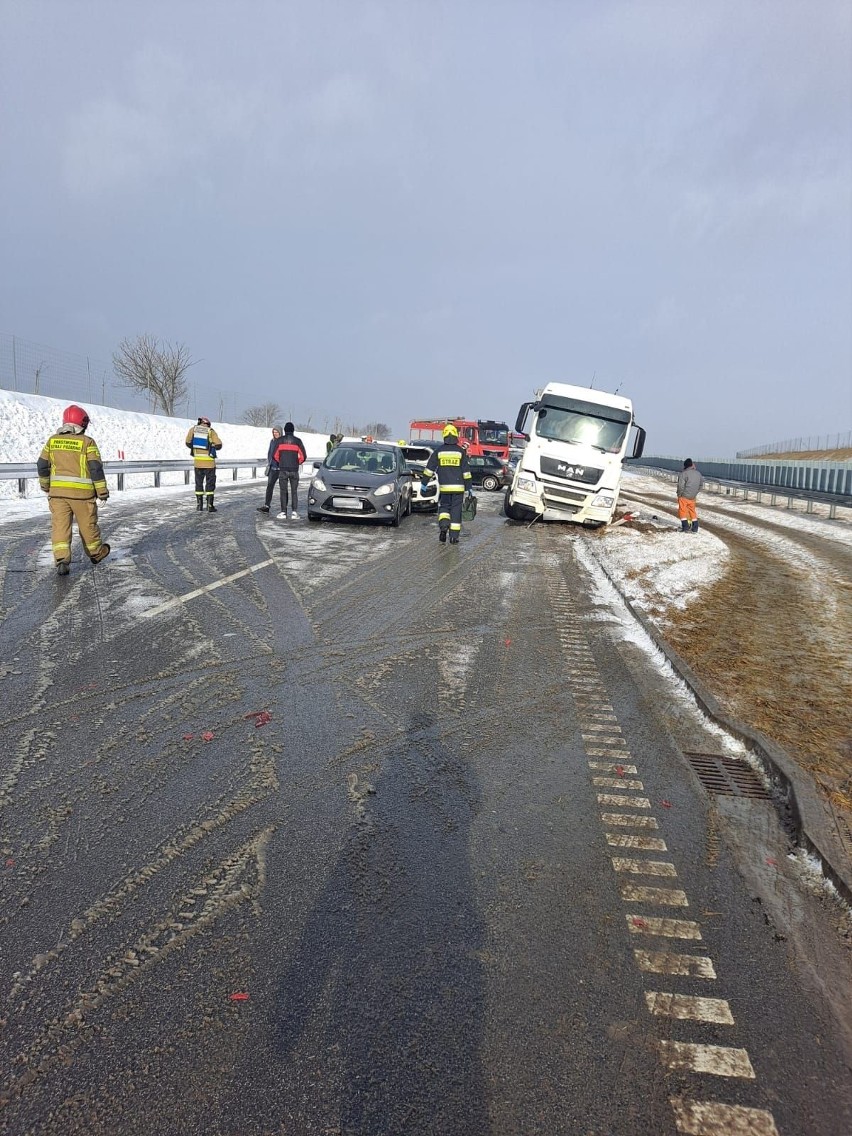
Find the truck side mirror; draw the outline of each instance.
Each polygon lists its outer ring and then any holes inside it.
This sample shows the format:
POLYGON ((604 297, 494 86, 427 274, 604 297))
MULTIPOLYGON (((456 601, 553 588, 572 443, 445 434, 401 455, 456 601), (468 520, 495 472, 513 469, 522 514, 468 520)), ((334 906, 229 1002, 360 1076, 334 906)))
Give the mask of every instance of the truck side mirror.
POLYGON ((521 407, 518 413, 515 426, 515 432, 522 435, 529 442, 529 435, 524 430, 526 419, 530 410, 538 409, 540 403, 534 402, 525 402, 521 407))
POLYGON ((634 458, 638 458, 643 454, 646 437, 646 431, 642 428, 637 426, 631 457, 634 458))

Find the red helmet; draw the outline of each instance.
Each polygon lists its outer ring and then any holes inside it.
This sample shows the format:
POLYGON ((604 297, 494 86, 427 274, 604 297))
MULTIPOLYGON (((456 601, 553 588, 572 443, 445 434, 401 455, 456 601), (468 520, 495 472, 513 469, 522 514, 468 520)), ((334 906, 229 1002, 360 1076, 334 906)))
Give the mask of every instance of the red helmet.
POLYGON ((63 424, 71 424, 79 426, 85 429, 88 425, 90 420, 86 411, 78 405, 72 404, 67 407, 63 413, 63 424))

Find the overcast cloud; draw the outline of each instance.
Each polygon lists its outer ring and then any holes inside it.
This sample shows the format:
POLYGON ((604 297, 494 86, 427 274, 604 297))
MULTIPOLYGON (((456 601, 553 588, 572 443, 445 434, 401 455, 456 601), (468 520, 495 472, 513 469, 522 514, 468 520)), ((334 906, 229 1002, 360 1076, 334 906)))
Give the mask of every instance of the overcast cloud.
POLYGON ((409 417, 447 413, 506 418, 550 379, 617 388, 632 397, 651 452, 714 456, 787 437, 850 429, 852 412, 852 8, 847 0, 503 2, 287 2, 0 0, 3 51, 0 69, 0 331, 106 360, 123 337, 148 332, 189 345, 199 391, 236 390, 241 406, 273 400, 323 419, 386 421, 402 436, 409 417))

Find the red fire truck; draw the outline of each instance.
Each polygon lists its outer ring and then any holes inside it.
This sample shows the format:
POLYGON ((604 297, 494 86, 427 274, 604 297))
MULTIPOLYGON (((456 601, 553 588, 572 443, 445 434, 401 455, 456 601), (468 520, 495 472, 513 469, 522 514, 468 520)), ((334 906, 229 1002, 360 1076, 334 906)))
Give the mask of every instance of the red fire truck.
POLYGON ((460 417, 451 416, 444 418, 414 420, 410 422, 410 441, 422 440, 441 441, 443 429, 447 423, 452 423, 458 428, 460 441, 470 456, 481 456, 492 454, 506 461, 509 456, 509 431, 506 423, 492 420, 470 420, 460 417))

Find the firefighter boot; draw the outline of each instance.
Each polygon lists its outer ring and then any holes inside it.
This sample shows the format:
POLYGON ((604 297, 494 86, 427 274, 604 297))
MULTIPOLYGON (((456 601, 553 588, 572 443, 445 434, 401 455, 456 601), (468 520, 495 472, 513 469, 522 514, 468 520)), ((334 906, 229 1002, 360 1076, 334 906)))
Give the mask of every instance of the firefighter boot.
POLYGON ((104 543, 95 553, 91 555, 92 564, 97 564, 109 555, 111 548, 110 544, 104 543))
POLYGON ((459 532, 452 531, 449 535, 449 544, 459 544, 459 532))
POLYGON ((65 560, 57 562, 57 569, 58 575, 63 576, 68 575, 70 571, 70 562, 65 560))
POLYGON ((197 511, 203 511, 204 507, 204 503, 203 499, 200 495, 197 499, 197 511))
POLYGON ((439 530, 439 534, 438 538, 441 543, 446 543, 447 538, 448 528, 442 525, 439 530))
POLYGON ((218 511, 215 506, 213 502, 214 500, 212 495, 210 495, 207 500, 207 511, 212 512, 218 511))

